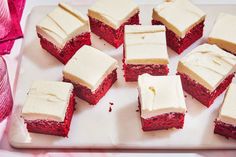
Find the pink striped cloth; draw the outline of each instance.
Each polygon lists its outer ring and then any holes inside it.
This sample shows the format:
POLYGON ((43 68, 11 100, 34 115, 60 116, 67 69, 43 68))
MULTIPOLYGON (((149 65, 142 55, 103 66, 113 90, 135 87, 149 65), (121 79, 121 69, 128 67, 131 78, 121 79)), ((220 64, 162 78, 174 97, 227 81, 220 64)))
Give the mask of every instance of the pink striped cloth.
POLYGON ((8 3, 11 15, 12 23, 12 25, 10 33, 5 37, 1 39, 0 40, 0 55, 9 54, 13 46, 15 40, 23 37, 23 34, 21 29, 20 22, 22 15, 26 0, 8 0, 8 3))

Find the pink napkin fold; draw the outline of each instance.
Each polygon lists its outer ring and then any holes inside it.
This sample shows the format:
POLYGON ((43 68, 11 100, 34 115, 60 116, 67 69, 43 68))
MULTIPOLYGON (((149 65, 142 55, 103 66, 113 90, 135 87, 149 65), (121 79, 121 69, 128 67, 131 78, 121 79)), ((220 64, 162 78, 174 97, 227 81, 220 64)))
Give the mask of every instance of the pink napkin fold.
POLYGON ((8 0, 8 3, 11 15, 11 19, 12 25, 10 33, 4 38, 0 39, 0 55, 9 54, 13 46, 15 40, 23 37, 23 34, 21 29, 20 22, 22 15, 26 0, 8 0))

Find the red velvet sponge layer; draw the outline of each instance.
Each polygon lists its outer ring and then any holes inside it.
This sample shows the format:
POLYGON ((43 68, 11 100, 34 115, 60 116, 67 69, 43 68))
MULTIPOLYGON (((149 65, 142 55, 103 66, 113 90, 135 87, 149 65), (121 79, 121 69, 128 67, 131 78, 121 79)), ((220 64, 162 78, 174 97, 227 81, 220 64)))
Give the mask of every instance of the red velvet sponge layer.
POLYGON ((231 138, 236 139, 236 126, 230 125, 232 124, 227 124, 221 121, 216 120, 215 122, 215 126, 214 133, 217 134, 221 135, 227 138, 231 138))
POLYGON ((107 76, 95 91, 93 92, 88 88, 82 85, 78 84, 74 84, 72 81, 65 78, 64 79, 63 81, 72 83, 74 86, 74 91, 77 96, 82 99, 86 101, 92 105, 94 105, 98 103, 99 101, 106 93, 117 79, 117 73, 115 68, 108 76, 107 74, 107 76))
POLYGON ((116 30, 100 21, 94 18, 90 17, 89 18, 91 31, 97 35, 98 36, 102 38, 106 41, 112 45, 116 48, 117 48, 123 43, 124 39, 124 26, 127 25, 132 25, 139 24, 139 13, 137 13, 129 19, 117 29, 116 30))
POLYGON ((234 76, 234 74, 229 75, 215 90, 211 92, 206 88, 194 80, 193 80, 188 76, 184 74, 180 73, 177 73, 177 75, 180 75, 182 84, 184 90, 195 98, 200 102, 207 107, 211 107, 210 106, 214 101, 229 85, 231 83, 234 76))
POLYGON ((49 41, 39 34, 38 35, 39 39, 40 37, 40 41, 42 48, 49 52, 49 53, 55 57, 61 62, 64 64, 66 64, 70 59, 77 51, 78 50, 84 45, 91 45, 90 33, 88 32, 81 34, 68 41, 62 49, 59 48, 55 45, 49 41))
POLYGON ((172 113, 168 113, 160 115, 146 119, 145 119, 141 117, 141 119, 142 127, 143 131, 162 130, 166 130, 171 128, 182 129, 184 124, 184 116, 186 116, 182 113, 174 113, 170 112, 172 113))
POLYGON ((74 94, 72 94, 70 98, 70 99, 65 116, 65 118, 63 122, 52 121, 46 120, 25 120, 26 125, 29 132, 33 132, 37 133, 54 135, 66 137, 68 136, 68 133, 70 129, 70 126, 74 110, 75 110, 75 103, 74 94))
POLYGON ((130 82, 136 81, 138 80, 138 76, 142 74, 147 73, 154 76, 167 75, 168 75, 169 71, 168 67, 167 65, 163 65, 159 64, 160 65, 152 64, 147 64, 143 65, 139 64, 135 65, 131 64, 125 64, 124 62, 123 66, 125 81, 130 82))
MULTIPOLYGON (((145 119, 141 117, 141 122, 143 131, 163 130, 172 129, 170 128, 182 129, 184 125, 184 120, 185 114, 181 113, 173 112, 171 112, 169 113, 159 115, 149 118, 145 119)), ((140 99, 138 98, 140 114, 141 114, 141 106, 140 99)))
MULTIPOLYGON (((203 33, 204 23, 204 19, 203 21, 195 26, 186 34, 184 38, 182 38, 178 36, 173 32, 170 30, 166 28, 166 35, 167 45, 177 53, 180 54, 187 48, 196 41, 202 37, 203 33)), ((155 25, 163 25, 160 21, 154 20, 152 20, 152 24, 155 25)))

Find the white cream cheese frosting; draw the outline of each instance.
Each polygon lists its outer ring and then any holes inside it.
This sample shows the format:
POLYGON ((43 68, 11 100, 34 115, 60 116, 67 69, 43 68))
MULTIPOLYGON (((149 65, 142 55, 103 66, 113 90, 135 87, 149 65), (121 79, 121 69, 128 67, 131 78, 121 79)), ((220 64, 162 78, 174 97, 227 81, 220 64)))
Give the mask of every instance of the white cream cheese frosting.
POLYGON ((141 105, 141 117, 145 119, 153 117, 159 115, 167 113, 175 112, 184 114, 186 111, 186 105, 181 82, 180 77, 180 76, 173 75, 175 76, 154 76, 147 74, 143 74, 139 76, 138 81, 139 97, 141 105))
POLYGON ((76 84, 79 84, 84 86, 88 88, 93 92, 95 91, 106 77, 110 73, 117 68, 117 66, 118 62, 113 58, 97 49, 94 48, 86 45, 79 49, 76 53, 68 62, 65 66, 63 71, 63 75, 65 79, 67 79, 76 84))
POLYGON ((219 120, 227 124, 232 124, 230 125, 236 126, 236 95, 235 97, 236 89, 236 85, 235 83, 231 83, 226 93, 224 101, 220 110, 219 117, 216 119, 219 120))
POLYGON ((27 120, 51 120, 61 122, 63 122, 65 117, 66 111, 70 100, 71 94, 73 90, 73 85, 70 83, 47 81, 34 81, 30 89, 26 100, 22 110, 22 117, 27 120))
POLYGON ((126 64, 168 64, 169 62, 169 57, 168 57, 166 41, 165 28, 164 26, 151 26, 145 25, 147 26, 141 25, 126 25, 125 28, 124 49, 125 47, 125 60, 126 64))
POLYGON ((205 44, 204 44, 197 47, 179 61, 178 67, 177 71, 184 74, 188 75, 189 77, 197 82, 202 85, 210 91, 214 91, 225 78, 236 71, 236 57, 233 55, 221 49, 215 45, 205 44))
POLYGON ((220 13, 217 19, 209 36, 208 41, 209 43, 218 45, 220 47, 235 54, 236 54, 236 16, 226 13, 220 13))
POLYGON ((115 29, 117 29, 130 18, 140 11, 138 5, 131 0, 97 0, 88 10, 88 16, 89 16, 98 20, 115 29))
POLYGON ((38 23, 36 27, 37 33, 39 34, 55 45, 59 48, 63 48, 66 43, 67 42, 74 37, 82 33, 86 32, 90 32, 88 17, 81 14, 79 11, 64 3, 59 3, 59 5, 38 23))
POLYGON ((180 37, 183 38, 186 34, 190 30, 195 26, 204 20, 206 15, 203 11, 196 6, 192 4, 189 0, 170 0, 160 4, 153 9, 153 13, 152 18, 155 20, 162 22, 168 29, 172 31, 180 37))

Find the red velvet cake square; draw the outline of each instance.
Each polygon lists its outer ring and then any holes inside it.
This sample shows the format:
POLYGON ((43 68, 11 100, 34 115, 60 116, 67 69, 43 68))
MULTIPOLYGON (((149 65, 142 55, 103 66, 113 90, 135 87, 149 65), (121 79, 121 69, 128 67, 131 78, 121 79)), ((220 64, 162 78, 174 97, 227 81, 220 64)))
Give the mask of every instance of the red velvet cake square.
POLYGON ((148 74, 141 74, 138 79, 139 100, 139 104, 141 115, 141 122, 143 131, 162 130, 173 128, 179 129, 183 128, 186 109, 185 101, 180 78, 179 76, 152 76, 148 74))
POLYGON ((137 4, 136 4, 131 0, 98 0, 96 3, 89 8, 88 13, 90 23, 91 31, 112 45, 116 48, 117 48, 123 43, 124 37, 124 26, 127 25, 132 25, 139 24, 139 9, 137 4))
POLYGON ((232 83, 229 87, 226 93, 224 101, 220 110, 218 118, 215 121, 215 126, 214 133, 217 134, 221 135, 227 138, 231 138, 236 139, 236 99, 235 95, 236 91, 236 84, 234 83, 232 83))
POLYGON ((117 61, 111 57, 100 51, 92 47, 88 46, 83 46, 69 61, 65 66, 63 73, 63 80, 66 82, 71 82, 74 86, 74 93, 80 98, 84 100, 93 105, 97 104, 99 101, 106 93, 117 79, 117 75, 116 71, 117 67, 117 61))
POLYGON ((22 110, 22 117, 23 117, 29 132, 47 134, 60 136, 67 137, 69 131, 72 118, 75 107, 75 103, 73 91, 73 85, 69 83, 58 82, 40 81, 35 81, 31 87, 27 98, 22 110))
POLYGON ((130 25, 126 25, 125 28, 125 35, 123 53, 123 64, 124 76, 126 81, 137 81, 139 75, 146 73, 157 76, 160 75, 167 75, 169 71, 168 66, 169 60, 167 50, 165 34, 165 26, 150 26, 130 25))
POLYGON ((40 43, 43 49, 44 49, 57 58, 61 62, 64 64, 74 55, 76 51, 84 45, 91 45, 90 34, 89 22, 88 18, 73 8, 64 3, 60 3, 57 8, 56 8, 45 17, 40 22, 36 27, 37 33, 40 40, 40 43))
POLYGON ((226 52, 215 45, 204 44, 199 46, 180 60, 178 65, 177 74, 180 75, 183 87, 184 90, 195 98, 200 102, 208 108, 214 101, 229 85, 232 81, 234 74, 236 66, 236 57, 233 55, 226 52))
POLYGON ((170 0, 170 1, 162 3, 153 9, 152 22, 153 25, 164 25, 166 28, 166 33, 167 45, 177 53, 179 54, 181 53, 192 44, 200 38, 202 37, 203 33, 204 23, 205 17, 205 13, 197 7, 187 0, 170 0))
POLYGON ((217 18, 210 34, 209 35, 208 39, 208 43, 213 44, 215 44, 221 48, 235 55, 236 55, 236 21, 236 15, 234 15, 226 13, 220 13, 217 18))

